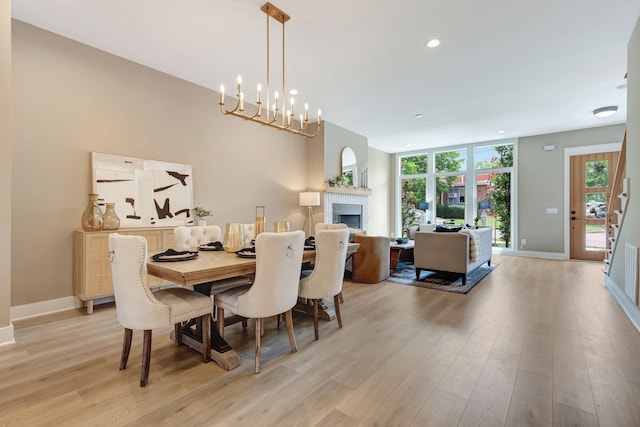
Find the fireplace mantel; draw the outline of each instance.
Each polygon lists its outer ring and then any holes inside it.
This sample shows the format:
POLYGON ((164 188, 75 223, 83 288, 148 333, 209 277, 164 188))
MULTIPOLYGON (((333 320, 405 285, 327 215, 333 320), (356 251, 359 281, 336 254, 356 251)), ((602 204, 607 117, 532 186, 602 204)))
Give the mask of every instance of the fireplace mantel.
POLYGON ((357 187, 336 185, 332 186, 325 185, 323 187, 323 191, 328 193, 345 194, 367 196, 371 195, 371 189, 369 188, 357 187))

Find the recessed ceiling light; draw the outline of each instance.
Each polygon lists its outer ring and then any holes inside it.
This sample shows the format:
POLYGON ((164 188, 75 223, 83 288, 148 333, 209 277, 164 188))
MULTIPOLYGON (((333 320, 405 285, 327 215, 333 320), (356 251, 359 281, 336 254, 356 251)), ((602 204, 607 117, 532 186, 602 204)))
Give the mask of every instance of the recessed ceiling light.
POLYGON ((415 115, 415 118, 422 118, 423 116, 423 114, 419 113, 415 115))
POLYGON ((594 117, 595 116, 601 118, 603 118, 611 116, 617 112, 618 108, 617 106, 606 106, 608 107, 603 107, 593 110, 594 117))
POLYGON ((503 134, 506 132, 504 130, 500 130, 496 132, 499 134, 503 134))
POLYGON ((431 39, 433 40, 428 41, 427 46, 430 48, 434 48, 440 45, 440 40, 436 39, 431 39))
POLYGON ((297 95, 298 93, 299 92, 295 89, 291 89, 289 92, 290 95, 297 95))

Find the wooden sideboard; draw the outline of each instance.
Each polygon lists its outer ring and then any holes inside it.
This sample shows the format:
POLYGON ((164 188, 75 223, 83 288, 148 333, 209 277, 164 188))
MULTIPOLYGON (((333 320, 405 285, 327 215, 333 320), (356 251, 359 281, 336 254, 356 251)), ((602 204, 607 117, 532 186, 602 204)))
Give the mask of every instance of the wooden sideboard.
MULTIPOLYGON (((93 304, 95 299, 113 296, 113 291, 110 260, 109 261, 108 235, 115 232, 126 235, 139 235, 146 238, 149 252, 156 252, 165 250, 175 246, 174 235, 174 227, 153 227, 151 228, 129 228, 112 231, 86 231, 80 230, 74 231, 74 253, 73 257, 74 267, 73 274, 74 294, 86 308, 86 314, 93 314, 93 304)), ((156 277, 148 275, 148 287, 159 287, 166 283, 156 277)))

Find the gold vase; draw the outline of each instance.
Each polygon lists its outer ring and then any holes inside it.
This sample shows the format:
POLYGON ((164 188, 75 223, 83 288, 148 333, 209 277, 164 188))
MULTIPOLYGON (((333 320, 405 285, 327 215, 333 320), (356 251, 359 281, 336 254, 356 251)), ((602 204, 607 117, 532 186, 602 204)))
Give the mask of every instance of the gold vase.
POLYGON ((89 199, 88 204, 82 216, 81 221, 82 228, 86 231, 97 231, 103 229, 103 215, 98 205, 98 194, 92 193, 88 195, 89 199))
POLYGON ((103 230, 117 230, 120 226, 120 220, 115 211, 115 203, 106 203, 106 207, 105 212, 103 216, 103 230))
POLYGON ((225 224, 225 231, 223 241, 223 247, 226 252, 237 252, 244 249, 244 237, 243 224, 237 223, 225 224))
POLYGON ((256 214, 254 228, 254 238, 258 236, 261 233, 265 231, 265 224, 266 220, 265 213, 265 207, 263 206, 256 206, 256 214), (261 212, 258 211, 261 209, 261 212))
POLYGON ((276 221, 278 222, 274 222, 274 232, 279 233, 284 232, 288 232, 289 230, 289 222, 287 221, 276 221))

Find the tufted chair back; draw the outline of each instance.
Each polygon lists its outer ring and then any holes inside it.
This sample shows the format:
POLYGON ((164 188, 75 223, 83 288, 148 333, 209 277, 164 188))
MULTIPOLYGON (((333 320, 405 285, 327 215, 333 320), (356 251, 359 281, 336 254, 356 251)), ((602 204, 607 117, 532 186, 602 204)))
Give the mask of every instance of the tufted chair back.
POLYGON ((210 226, 193 226, 189 227, 183 226, 179 226, 174 229, 174 233, 176 248, 176 250, 182 251, 191 250, 196 250, 200 245, 204 245, 212 242, 221 241, 221 228, 215 224, 210 226))

